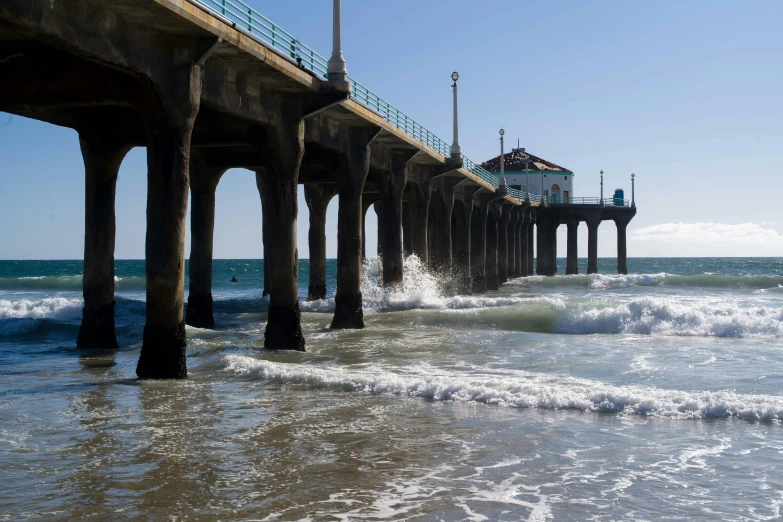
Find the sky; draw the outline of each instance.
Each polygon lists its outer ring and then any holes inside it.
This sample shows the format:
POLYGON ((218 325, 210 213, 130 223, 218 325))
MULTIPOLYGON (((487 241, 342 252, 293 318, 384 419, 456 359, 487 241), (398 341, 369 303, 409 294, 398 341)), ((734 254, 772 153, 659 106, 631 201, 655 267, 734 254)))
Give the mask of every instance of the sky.
MULTIPOLYGON (((459 71, 460 138, 463 154, 479 163, 499 154, 498 129, 504 126, 508 142, 575 172, 574 197, 599 195, 599 170, 605 172, 605 195, 620 187, 630 194, 630 173, 636 173, 637 215, 628 227, 628 256, 783 256, 783 66, 782 2, 676 1, 644 2, 606 1, 529 2, 518 0, 394 0, 342 0, 344 53, 350 75, 446 141, 451 142, 451 71, 459 71)), ((82 259, 84 232, 84 170, 76 132, 0 112, 0 259, 82 259)), ((252 172, 236 169, 224 174, 217 191, 214 256, 218 258, 258 258, 262 256, 260 201, 252 172)), ((122 164, 118 182, 116 259, 143 258, 146 223, 146 150, 133 149, 122 164)), ((327 58, 331 49, 331 1, 301 0, 294 3, 248 0, 251 5, 327 58)), ((599 228, 599 256, 612 257, 616 252, 616 233, 611 221, 599 228)), ((300 192, 298 240, 300 258, 307 258, 308 212, 300 192)), ((327 212, 327 257, 336 257, 337 198, 327 212)), ((371 210, 367 220, 367 256, 375 256, 377 223, 371 210)), ((578 255, 587 256, 587 232, 581 225, 578 255)), ((564 225, 558 236, 560 256, 566 253, 564 225)))

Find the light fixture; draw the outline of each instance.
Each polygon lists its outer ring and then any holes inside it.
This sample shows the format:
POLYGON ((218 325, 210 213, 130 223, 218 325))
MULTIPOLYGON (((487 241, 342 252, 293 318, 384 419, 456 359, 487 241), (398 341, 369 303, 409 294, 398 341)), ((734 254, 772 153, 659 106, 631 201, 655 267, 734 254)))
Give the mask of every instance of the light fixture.
POLYGON ((455 82, 459 79, 459 75, 455 70, 451 75, 452 80, 455 82))

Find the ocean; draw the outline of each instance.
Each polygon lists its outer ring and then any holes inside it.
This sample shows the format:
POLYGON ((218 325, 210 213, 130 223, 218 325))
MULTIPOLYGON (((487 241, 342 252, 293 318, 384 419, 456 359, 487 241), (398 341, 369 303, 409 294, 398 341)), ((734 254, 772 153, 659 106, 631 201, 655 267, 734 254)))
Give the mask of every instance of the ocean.
MULTIPOLYGON (((214 264, 215 331, 188 328, 188 381, 139 381, 134 377, 144 323, 144 261, 116 261, 118 351, 86 351, 75 348, 81 309, 81 261, 0 261, 0 520, 93 518, 97 520, 577 520, 764 520, 781 518, 783 483, 783 258, 629 258, 630 276, 617 276, 614 259, 599 260, 600 275, 512 279, 497 292, 449 298, 415 258, 408 258, 403 289, 387 293, 377 286, 377 260, 367 261, 363 285, 366 329, 358 331, 329 331, 333 299, 306 304, 308 261, 300 261, 299 283, 308 353, 264 351, 265 300, 261 260, 216 260, 214 264)), ((329 295, 335 294, 335 261, 328 261, 329 295)))

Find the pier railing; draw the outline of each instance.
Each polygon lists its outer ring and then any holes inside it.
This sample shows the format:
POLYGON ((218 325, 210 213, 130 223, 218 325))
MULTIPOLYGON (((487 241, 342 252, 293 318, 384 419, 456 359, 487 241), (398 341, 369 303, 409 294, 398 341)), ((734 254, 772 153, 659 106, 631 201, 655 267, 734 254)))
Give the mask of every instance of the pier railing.
MULTIPOLYGON (((238 30, 275 51, 283 57, 310 71, 320 78, 327 78, 328 60, 300 41, 290 33, 281 28, 242 0, 188 0, 200 6, 238 30)), ((379 115, 394 126, 446 158, 450 157, 450 145, 401 111, 349 76, 348 79, 352 88, 351 98, 379 115)), ((465 169, 497 189, 498 179, 469 158, 463 157, 465 169)), ((509 195, 524 200, 522 191, 509 191, 509 195)), ((541 201, 541 196, 531 196, 531 201, 541 201)))

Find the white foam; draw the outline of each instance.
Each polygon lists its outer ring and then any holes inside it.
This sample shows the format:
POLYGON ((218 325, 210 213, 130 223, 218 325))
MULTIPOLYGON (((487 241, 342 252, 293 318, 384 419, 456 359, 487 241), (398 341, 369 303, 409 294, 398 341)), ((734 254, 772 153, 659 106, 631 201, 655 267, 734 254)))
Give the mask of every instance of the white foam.
POLYGON ((61 297, 50 297, 41 299, 0 300, 0 319, 42 319, 46 318, 55 319, 69 319, 81 316, 82 301, 79 299, 69 299, 61 297))
POLYGON ((60 297, 53 297, 36 300, 32 299, 10 300, 0 300, 0 336, 18 335, 35 330, 43 319, 69 320, 81 317, 82 301, 78 299, 68 299, 60 297))
POLYGON ((262 380, 283 383, 298 383, 337 388, 374 394, 400 395, 442 401, 489 404, 517 408, 569 409, 575 410, 685 419, 717 418, 732 417, 753 421, 779 422, 783 415, 783 397, 763 395, 748 395, 725 391, 711 392, 691 392, 635 386, 620 387, 589 380, 519 371, 491 374, 481 374, 417 368, 400 368, 393 371, 378 367, 347 368, 337 367, 319 367, 302 364, 287 364, 230 354, 224 358, 227 371, 262 380))
POLYGON ((598 274, 590 275, 588 279, 590 288, 599 289, 624 288, 634 286, 657 286, 671 276, 666 273, 659 273, 655 274, 641 274, 619 275, 608 275, 598 274))
POLYGON ((736 302, 728 300, 718 301, 687 301, 677 298, 638 298, 622 304, 602 304, 598 302, 569 306, 559 314, 553 328, 555 332, 572 334, 619 333, 654 335, 736 337, 775 337, 783 335, 783 311, 768 307, 756 306, 741 306, 736 302))
MULTIPOLYGON (((526 299, 511 297, 471 296, 447 296, 444 291, 445 282, 434 276, 414 254, 404 260, 403 281, 401 286, 390 289, 383 288, 379 283, 380 259, 367 259, 363 266, 361 288, 364 312, 383 311, 396 311, 416 309, 446 309, 457 310, 500 307, 524 303, 526 299)), ((300 303, 301 310, 307 312, 334 312, 335 304, 333 297, 329 299, 300 303)))

